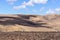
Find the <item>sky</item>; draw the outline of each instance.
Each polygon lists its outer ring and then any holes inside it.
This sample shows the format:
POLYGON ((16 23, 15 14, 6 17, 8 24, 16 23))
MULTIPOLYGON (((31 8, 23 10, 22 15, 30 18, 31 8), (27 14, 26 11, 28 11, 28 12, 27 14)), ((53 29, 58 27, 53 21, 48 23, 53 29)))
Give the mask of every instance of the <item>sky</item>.
POLYGON ((0 14, 38 14, 36 15, 44 14, 48 14, 51 13, 49 14, 54 13, 59 14, 60 12, 60 0, 0 0, 0 14))

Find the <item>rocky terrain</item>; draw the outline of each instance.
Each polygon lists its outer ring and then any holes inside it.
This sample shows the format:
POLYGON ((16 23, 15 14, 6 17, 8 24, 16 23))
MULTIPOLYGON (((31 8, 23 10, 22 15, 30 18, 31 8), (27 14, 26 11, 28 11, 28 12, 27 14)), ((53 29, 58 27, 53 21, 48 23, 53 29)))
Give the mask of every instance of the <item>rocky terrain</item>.
POLYGON ((44 31, 42 32, 49 31, 47 32, 54 31, 60 31, 60 14, 54 14, 40 15, 28 15, 14 14, 5 14, 7 15, 0 14, 0 31, 3 32, 7 32, 20 31, 44 31))
POLYGON ((0 40, 60 40, 60 32, 0 32, 0 40))

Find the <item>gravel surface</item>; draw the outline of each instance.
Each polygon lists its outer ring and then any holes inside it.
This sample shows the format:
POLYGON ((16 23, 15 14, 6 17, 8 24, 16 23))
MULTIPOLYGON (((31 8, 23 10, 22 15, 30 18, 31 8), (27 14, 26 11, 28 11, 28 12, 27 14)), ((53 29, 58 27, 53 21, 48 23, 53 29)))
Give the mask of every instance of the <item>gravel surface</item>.
POLYGON ((0 32, 0 40, 60 40, 60 32, 0 32))

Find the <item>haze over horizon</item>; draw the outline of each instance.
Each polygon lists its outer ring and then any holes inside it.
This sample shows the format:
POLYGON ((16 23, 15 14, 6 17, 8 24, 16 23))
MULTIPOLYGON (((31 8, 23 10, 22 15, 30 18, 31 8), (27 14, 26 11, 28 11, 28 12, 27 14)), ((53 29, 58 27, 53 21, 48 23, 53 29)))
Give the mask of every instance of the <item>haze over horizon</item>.
POLYGON ((39 14, 37 15, 44 14, 52 13, 56 13, 60 14, 60 0, 0 0, 0 14, 39 14))

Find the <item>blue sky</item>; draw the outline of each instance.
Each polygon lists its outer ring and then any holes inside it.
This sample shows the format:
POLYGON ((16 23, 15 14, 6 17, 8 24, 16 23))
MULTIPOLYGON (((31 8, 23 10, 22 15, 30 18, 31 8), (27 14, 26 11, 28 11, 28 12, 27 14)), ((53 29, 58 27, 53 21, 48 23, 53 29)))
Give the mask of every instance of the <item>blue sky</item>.
POLYGON ((60 0, 0 0, 0 14, 38 14, 38 15, 42 14, 55 13, 60 13, 60 0))

